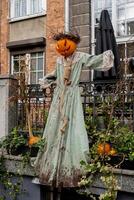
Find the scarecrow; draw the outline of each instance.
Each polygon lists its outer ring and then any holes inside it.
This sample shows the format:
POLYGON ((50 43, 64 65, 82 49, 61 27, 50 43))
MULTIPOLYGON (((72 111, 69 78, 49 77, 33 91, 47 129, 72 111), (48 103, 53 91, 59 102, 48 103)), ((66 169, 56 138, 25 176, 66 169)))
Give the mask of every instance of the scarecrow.
POLYGON ((77 187, 80 180, 84 172, 80 164, 81 160, 88 162, 88 158, 89 144, 85 126, 82 105, 79 87, 79 82, 82 69, 93 69, 101 71, 106 71, 110 69, 113 65, 114 56, 111 50, 106 51, 102 54, 95 56, 90 55, 86 53, 78 52, 76 50, 77 46, 80 41, 80 37, 78 34, 66 33, 61 33, 54 35, 53 39, 56 41, 56 49, 61 56, 57 58, 56 67, 54 72, 44 77, 41 83, 45 88, 52 84, 51 77, 56 77, 56 81, 57 85, 54 92, 53 99, 50 109, 43 137, 46 138, 46 144, 43 151, 38 154, 35 164, 36 170, 38 170, 40 183, 56 187, 77 187))

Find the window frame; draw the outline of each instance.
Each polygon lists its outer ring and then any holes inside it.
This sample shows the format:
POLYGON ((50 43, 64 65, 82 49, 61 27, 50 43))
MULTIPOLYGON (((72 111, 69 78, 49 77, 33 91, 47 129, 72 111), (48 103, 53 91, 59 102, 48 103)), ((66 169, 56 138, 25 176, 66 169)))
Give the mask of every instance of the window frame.
MULTIPOLYGON (((116 4, 116 1, 112 1, 112 21, 111 19, 113 26, 114 30, 117 43, 120 44, 124 43, 129 41, 132 42, 134 41, 134 34, 131 35, 117 36, 117 25, 119 21, 120 20, 117 20, 116 4)), ((92 54, 95 54, 95 4, 94 0, 91 0, 91 38, 92 54)))
POLYGON ((32 0, 26 0, 26 8, 27 6, 26 11, 26 15, 24 16, 20 16, 16 17, 15 14, 15 0, 10 0, 9 5, 10 5, 9 10, 9 22, 19 21, 22 20, 36 17, 41 16, 42 16, 46 15, 47 5, 47 0, 41 0, 42 6, 43 4, 42 8, 43 8, 41 12, 35 13, 31 13, 30 2, 32 0))
MULTIPOLYGON (((31 75, 30 77, 31 72, 33 72, 37 73, 42 72, 43 76, 44 76, 46 71, 45 64, 45 51, 41 50, 42 51, 36 51, 32 52, 34 51, 29 52, 31 51, 27 52, 28 51, 24 52, 22 51, 21 53, 21 51, 17 53, 18 52, 12 53, 11 54, 11 71, 10 69, 11 75, 14 75, 15 74, 14 71, 14 64, 13 66, 14 62, 14 56, 18 56, 17 55, 19 56, 23 54, 27 55, 25 54, 30 54, 30 58, 29 69, 29 75, 28 84, 32 84, 30 85, 34 84, 38 84, 37 81, 37 74, 36 77, 36 83, 30 83, 31 81, 31 75), (30 66, 31 62, 31 57, 32 59, 31 54, 35 53, 37 54, 38 53, 43 53, 43 70, 37 70, 37 62, 36 65, 36 70, 31 70, 30 68, 31 64, 30 66)), ((35 57, 37 61, 38 59, 38 58, 41 56, 37 56, 35 57)), ((20 69, 17 73, 16 71, 16 75, 18 73, 20 73, 20 69)))

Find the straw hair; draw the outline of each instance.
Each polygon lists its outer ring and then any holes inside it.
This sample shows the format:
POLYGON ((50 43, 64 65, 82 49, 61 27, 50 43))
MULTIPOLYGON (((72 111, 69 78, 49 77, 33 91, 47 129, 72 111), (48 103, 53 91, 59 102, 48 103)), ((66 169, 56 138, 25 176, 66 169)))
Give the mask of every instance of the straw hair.
POLYGON ((53 35, 53 39, 57 41, 63 39, 64 39, 66 38, 71 40, 74 41, 77 45, 80 41, 80 37, 78 33, 74 33, 68 32, 70 33, 66 33, 60 32, 62 33, 58 33, 53 35))

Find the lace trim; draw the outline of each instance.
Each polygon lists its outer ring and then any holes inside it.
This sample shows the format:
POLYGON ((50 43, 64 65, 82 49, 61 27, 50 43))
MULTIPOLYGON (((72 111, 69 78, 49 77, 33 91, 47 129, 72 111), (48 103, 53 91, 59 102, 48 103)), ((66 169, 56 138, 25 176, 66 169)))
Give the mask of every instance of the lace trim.
POLYGON ((95 70, 100 71, 107 71, 112 67, 114 66, 114 56, 112 51, 110 50, 108 50, 104 52, 103 55, 103 62, 102 66, 96 68, 98 69, 95 70))
POLYGON ((54 81, 50 79, 50 80, 46 78, 49 78, 55 76, 55 70, 53 71, 45 76, 41 79, 39 79, 39 83, 41 88, 44 89, 48 88, 49 87, 54 83, 56 82, 54 81))
MULTIPOLYGON (((84 53, 82 52, 76 52, 71 56, 67 58, 68 63, 69 62, 72 61, 72 63, 73 64, 79 61, 82 57, 84 53), (72 58, 72 57, 73 55, 73 61, 72 58)), ((63 65, 64 63, 64 57, 60 56, 62 57, 58 57, 57 59, 57 63, 63 65)))

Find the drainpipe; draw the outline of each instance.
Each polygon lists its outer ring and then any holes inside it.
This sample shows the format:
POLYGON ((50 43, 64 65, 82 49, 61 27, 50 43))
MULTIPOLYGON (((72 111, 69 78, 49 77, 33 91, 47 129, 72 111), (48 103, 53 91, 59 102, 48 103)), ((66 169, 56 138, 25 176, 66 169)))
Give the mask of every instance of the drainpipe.
POLYGON ((64 12, 65 15, 65 32, 69 32, 69 0, 65 0, 64 3, 65 9, 64 7, 65 11, 64 10, 65 14, 64 12))
POLYGON ((2 14, 2 0, 0 0, 0 75, 1 73, 1 28, 2 14))

